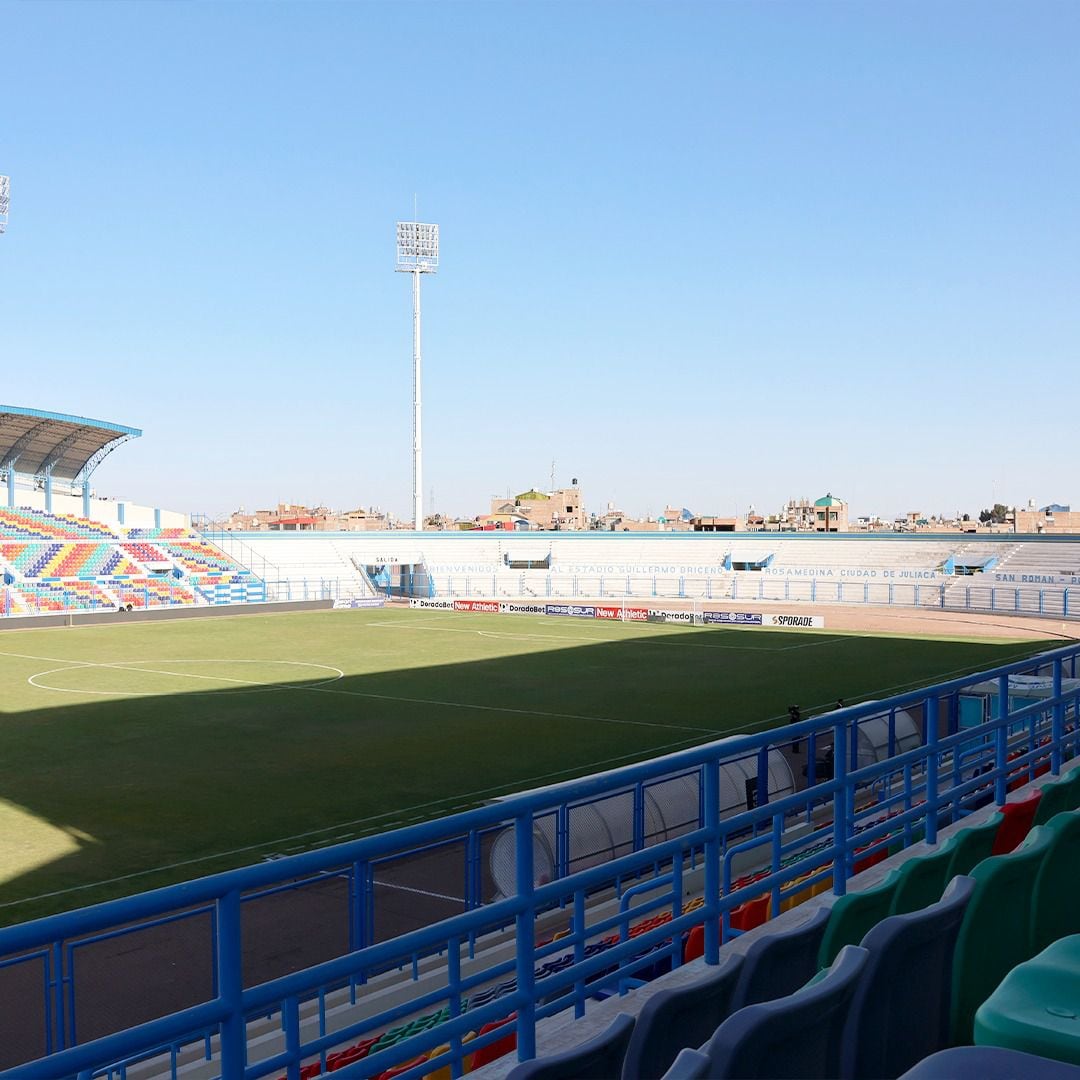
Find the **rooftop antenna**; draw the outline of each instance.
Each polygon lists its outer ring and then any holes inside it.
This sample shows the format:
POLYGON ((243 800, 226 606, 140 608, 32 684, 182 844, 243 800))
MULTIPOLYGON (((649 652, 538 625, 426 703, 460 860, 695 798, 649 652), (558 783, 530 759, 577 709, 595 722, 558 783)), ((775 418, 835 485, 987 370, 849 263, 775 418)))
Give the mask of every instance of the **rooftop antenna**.
POLYGON ((423 530, 422 486, 421 360, 420 274, 437 272, 439 259, 439 225, 415 221, 396 223, 397 249, 395 272, 411 273, 413 280, 413 485, 414 529, 423 530))
POLYGON ((556 479, 556 462, 553 458, 551 465, 551 484, 550 491, 553 493, 556 489, 555 483, 556 479))

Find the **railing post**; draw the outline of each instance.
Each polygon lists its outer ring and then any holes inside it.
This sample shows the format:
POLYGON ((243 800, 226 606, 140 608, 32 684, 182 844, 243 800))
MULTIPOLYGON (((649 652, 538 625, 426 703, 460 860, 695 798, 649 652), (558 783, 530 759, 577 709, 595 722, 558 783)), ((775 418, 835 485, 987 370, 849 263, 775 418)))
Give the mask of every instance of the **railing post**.
POLYGON ((834 749, 834 780, 840 782, 833 796, 833 829, 834 863, 833 869, 834 895, 841 896, 846 893, 846 882, 848 877, 847 854, 847 835, 848 801, 846 724, 841 722, 833 727, 834 749))
POLYGON ((242 1077, 245 1069, 246 1035, 242 1004, 243 979, 242 964, 241 906, 239 889, 234 888, 218 899, 217 907, 217 967, 219 979, 219 997, 230 1012, 220 1026, 220 1050, 221 1072, 223 1077, 242 1077))
POLYGON ((938 752, 937 747, 939 735, 939 699, 937 694, 930 694, 926 700, 924 707, 925 744, 927 753, 926 782, 927 783, 925 840, 928 845, 937 844, 939 794, 938 777, 938 752))
POLYGON ((717 920, 719 909, 721 877, 720 810, 720 773, 718 760, 711 759, 702 765, 702 782, 704 790, 704 827, 709 831, 704 847, 704 957, 707 964, 715 965, 719 963, 720 930, 717 920))
POLYGON ((1062 743, 1064 736, 1064 703, 1061 699, 1062 691, 1062 661, 1060 657, 1053 661, 1053 683, 1052 690, 1055 700, 1052 722, 1051 759, 1051 772, 1055 775, 1060 774, 1062 762, 1062 743))
POLYGON ((766 745, 758 749, 757 760, 756 797, 756 806, 766 805, 769 801, 768 781, 769 777, 769 749, 766 745))
POLYGON ((1001 675, 998 680, 999 688, 998 728, 995 733, 995 764, 998 774, 995 780, 995 801, 999 806, 1004 804, 1007 799, 1008 727, 1009 705, 1009 675, 1001 675))
POLYGON ((284 1000, 282 1007, 283 1011, 285 1042, 285 1047, 288 1058, 286 1069, 287 1080, 300 1080, 301 1062, 301 1049, 299 1003, 299 999, 293 995, 284 1000))
POLYGON ((532 1060, 535 1054, 534 940, 535 929, 533 848, 534 842, 532 813, 521 813, 515 819, 515 863, 517 899, 524 902, 524 908, 516 917, 516 973, 518 993, 522 999, 517 1010, 517 1048, 519 1061, 532 1060))

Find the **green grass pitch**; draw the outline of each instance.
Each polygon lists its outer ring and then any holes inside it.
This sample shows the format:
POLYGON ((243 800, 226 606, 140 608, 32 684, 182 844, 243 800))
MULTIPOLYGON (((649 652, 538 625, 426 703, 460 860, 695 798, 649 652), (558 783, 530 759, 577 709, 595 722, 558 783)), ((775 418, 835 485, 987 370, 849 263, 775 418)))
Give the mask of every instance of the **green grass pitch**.
POLYGON ((842 697, 850 703, 987 667, 1048 648, 1052 643, 943 639, 596 623, 580 620, 373 609, 17 631, 0 634, 0 923, 8 923, 411 822, 477 805, 493 795, 582 775, 737 732, 756 731, 785 719, 787 706, 797 702, 807 716, 842 697))

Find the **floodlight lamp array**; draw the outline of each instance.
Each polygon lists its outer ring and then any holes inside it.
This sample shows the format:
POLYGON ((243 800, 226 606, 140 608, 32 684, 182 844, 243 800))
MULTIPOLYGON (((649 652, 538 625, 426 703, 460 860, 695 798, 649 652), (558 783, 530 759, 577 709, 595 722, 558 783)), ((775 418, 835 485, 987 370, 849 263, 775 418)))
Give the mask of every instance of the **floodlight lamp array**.
POLYGON ((439 226, 435 224, 414 222, 397 222, 397 270, 404 271, 437 272, 439 256, 439 226))

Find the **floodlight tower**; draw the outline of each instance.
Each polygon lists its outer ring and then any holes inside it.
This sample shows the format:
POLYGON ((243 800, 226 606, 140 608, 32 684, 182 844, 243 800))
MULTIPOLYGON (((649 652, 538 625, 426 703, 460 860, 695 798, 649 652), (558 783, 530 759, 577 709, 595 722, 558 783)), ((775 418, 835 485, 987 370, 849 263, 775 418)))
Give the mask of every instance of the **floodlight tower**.
POLYGON ((437 272, 439 257, 439 225, 415 222, 397 222, 397 257, 396 272, 407 272, 413 275, 413 482, 414 528, 423 530, 421 388, 421 339, 420 274, 437 272))
POLYGON ((6 230, 10 197, 10 177, 4 175, 0 175, 0 234, 3 234, 6 230))

